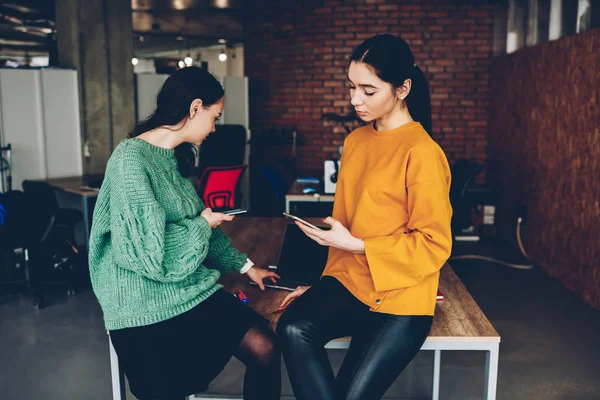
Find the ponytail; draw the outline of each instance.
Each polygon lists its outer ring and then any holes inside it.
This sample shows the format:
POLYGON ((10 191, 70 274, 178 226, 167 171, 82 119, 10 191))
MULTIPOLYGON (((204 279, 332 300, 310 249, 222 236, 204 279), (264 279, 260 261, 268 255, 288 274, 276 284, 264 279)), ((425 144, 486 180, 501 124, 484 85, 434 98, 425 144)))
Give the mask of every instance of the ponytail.
POLYGON ((429 85, 425 77, 423 72, 416 64, 413 68, 412 81, 411 89, 409 94, 406 98, 406 102, 410 115, 415 121, 420 122, 423 127, 429 134, 431 136, 432 129, 431 108, 431 103, 429 85))

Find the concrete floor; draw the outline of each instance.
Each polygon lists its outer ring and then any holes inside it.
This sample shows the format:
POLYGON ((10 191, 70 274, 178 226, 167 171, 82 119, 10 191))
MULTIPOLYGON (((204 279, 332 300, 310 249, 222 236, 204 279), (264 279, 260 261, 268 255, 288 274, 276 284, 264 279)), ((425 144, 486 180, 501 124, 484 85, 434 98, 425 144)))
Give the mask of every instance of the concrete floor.
MULTIPOLYGON (((498 395, 498 400, 600 400, 600 312, 594 310, 539 270, 521 271, 482 261, 452 261, 452 265, 478 303, 501 335, 498 395)), ((101 311, 90 289, 71 298, 59 293, 53 304, 38 312, 30 306, 31 299, 25 296, 9 295, 0 296, 0 399, 23 400, 111 399, 111 387, 107 336, 103 327, 101 311)), ((482 398, 484 374, 484 355, 480 352, 442 352, 441 400, 469 400, 482 398)), ((421 352, 387 393, 385 399, 428 399, 431 395, 432 352, 421 352)), ((209 392, 240 394, 244 367, 233 359, 223 373, 213 382, 209 392)), ((332 350, 330 354, 335 367, 340 365, 344 353, 332 350)), ((284 370, 283 399, 293 399, 284 370)))

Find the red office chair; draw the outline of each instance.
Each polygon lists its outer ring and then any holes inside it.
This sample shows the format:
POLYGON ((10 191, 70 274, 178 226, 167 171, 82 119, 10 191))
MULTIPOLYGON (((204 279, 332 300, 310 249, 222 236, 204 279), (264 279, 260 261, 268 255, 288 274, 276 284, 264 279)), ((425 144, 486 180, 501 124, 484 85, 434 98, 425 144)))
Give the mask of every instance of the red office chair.
POLYGON ((220 167, 206 167, 197 185, 197 192, 204 202, 206 206, 212 209, 231 209, 239 206, 239 199, 235 198, 241 176, 248 166, 244 163, 243 165, 220 167))

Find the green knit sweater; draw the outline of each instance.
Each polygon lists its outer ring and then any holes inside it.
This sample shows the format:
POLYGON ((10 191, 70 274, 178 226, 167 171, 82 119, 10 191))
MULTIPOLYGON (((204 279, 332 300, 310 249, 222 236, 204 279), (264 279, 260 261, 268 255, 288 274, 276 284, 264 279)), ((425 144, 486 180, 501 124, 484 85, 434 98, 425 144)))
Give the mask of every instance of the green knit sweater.
POLYGON ((156 147, 141 139, 133 138, 122 141, 114 151, 108 163, 105 176, 95 207, 89 245, 89 263, 92 285, 103 311, 106 329, 111 330, 147 325, 170 319, 189 310, 207 298, 221 287, 217 282, 220 276, 232 270, 240 271, 247 257, 231 246, 229 238, 218 228, 211 229, 206 219, 199 215, 205 207, 196 192, 190 179, 180 176, 173 150, 156 147))

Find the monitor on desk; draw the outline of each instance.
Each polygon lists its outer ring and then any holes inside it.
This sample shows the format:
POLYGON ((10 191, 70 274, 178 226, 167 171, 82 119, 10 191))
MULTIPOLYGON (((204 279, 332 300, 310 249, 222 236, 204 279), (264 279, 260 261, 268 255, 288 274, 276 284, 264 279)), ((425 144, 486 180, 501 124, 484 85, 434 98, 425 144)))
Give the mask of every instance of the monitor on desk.
POLYGON ((326 264, 328 255, 328 247, 320 245, 308 237, 294 224, 288 224, 286 229, 277 264, 277 273, 281 278, 275 285, 269 280, 264 280, 265 286, 275 288, 287 290, 293 290, 298 286, 314 284, 319 280, 326 264))

